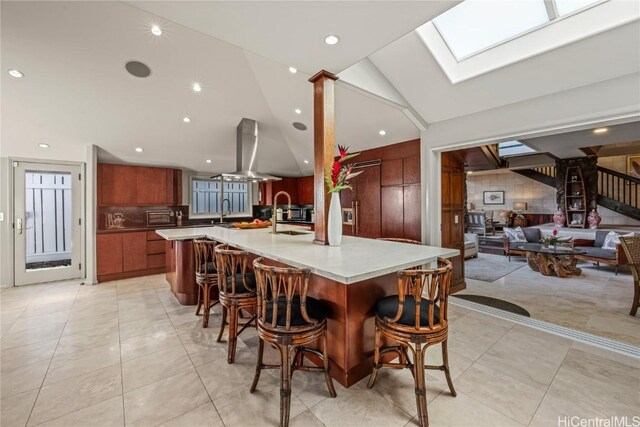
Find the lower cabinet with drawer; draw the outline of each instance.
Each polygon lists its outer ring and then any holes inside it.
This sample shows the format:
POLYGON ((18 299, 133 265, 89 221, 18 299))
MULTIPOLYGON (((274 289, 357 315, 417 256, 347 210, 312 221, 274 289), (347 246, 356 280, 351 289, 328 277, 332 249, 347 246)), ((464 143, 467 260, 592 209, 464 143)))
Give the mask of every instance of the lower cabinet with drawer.
POLYGON ((114 232, 104 233, 96 235, 97 261, 97 274, 99 282, 164 273, 166 273, 164 240, 153 231, 136 231, 134 232, 114 232))

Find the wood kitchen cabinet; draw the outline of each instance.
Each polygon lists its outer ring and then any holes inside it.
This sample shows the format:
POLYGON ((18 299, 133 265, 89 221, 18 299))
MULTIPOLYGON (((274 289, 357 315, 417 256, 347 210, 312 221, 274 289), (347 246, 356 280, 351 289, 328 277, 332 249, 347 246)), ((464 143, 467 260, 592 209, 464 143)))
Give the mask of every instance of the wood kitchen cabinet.
POLYGON ((96 236, 97 270, 97 276, 119 273, 123 272, 122 243, 122 233, 115 233, 111 234, 99 234, 96 236))
POLYGON ((98 164, 97 182, 98 186, 98 206, 151 206, 155 205, 172 206, 181 204, 182 194, 182 171, 177 169, 109 164, 98 164))
POLYGON ((137 191, 136 187, 137 177, 137 167, 125 165, 107 164, 98 164, 98 201, 99 205, 108 206, 134 206, 137 202, 137 191))
POLYGON ((314 176, 307 176, 305 177, 298 178, 298 204, 314 204, 314 176))
POLYGON ((136 205, 156 205, 167 204, 167 169, 163 168, 143 167, 137 167, 136 184, 137 195, 136 200, 136 205))
POLYGON ((123 266, 123 271, 126 272, 139 270, 143 270, 147 268, 147 246, 146 231, 125 233, 124 232, 122 242, 123 266))
POLYGON ((138 232, 113 232, 101 233, 96 236, 97 247, 96 252, 98 282, 163 273, 166 271, 165 258, 165 249, 164 240, 153 231, 140 231, 138 232))

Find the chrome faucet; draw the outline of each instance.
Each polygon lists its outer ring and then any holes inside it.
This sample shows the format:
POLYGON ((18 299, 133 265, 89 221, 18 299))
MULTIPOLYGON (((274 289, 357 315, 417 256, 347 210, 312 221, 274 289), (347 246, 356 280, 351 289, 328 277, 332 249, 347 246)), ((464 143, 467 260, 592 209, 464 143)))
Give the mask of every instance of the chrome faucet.
POLYGON ((221 223, 225 222, 223 220, 224 216, 229 215, 231 212, 231 204, 230 200, 225 198, 222 201, 220 213, 220 223, 221 223), (228 203, 229 209, 225 215, 224 211, 224 206, 226 201, 228 203))
POLYGON ((290 195, 286 192, 284 191, 280 191, 274 195, 273 202, 272 207, 273 205, 272 228, 272 234, 277 234, 277 201, 278 197, 282 194, 286 195, 286 196, 288 200, 288 213, 287 213, 290 218, 291 214, 291 199, 290 195))

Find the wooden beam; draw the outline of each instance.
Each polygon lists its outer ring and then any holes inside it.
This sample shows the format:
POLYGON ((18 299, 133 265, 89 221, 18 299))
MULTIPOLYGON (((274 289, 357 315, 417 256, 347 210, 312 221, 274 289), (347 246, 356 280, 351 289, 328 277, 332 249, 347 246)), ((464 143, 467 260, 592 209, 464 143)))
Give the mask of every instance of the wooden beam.
POLYGON ((314 244, 328 245, 327 230, 327 222, 330 198, 324 179, 325 170, 331 167, 335 154, 335 81, 339 78, 332 73, 322 70, 308 80, 314 85, 314 198, 315 220, 315 233, 314 244))

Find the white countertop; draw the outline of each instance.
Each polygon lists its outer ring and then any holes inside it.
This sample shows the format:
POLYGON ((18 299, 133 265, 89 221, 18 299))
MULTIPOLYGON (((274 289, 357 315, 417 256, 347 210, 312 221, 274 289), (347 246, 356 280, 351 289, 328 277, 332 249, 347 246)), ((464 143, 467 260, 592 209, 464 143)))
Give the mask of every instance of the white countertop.
MULTIPOLYGON (((221 227, 202 227, 184 229, 160 229, 155 232, 167 240, 189 240, 199 237, 206 237, 291 266, 301 268, 310 268, 314 274, 346 284, 349 284, 380 276, 417 265, 428 264, 440 257, 451 257, 459 255, 459 250, 443 248, 345 236, 341 246, 333 247, 313 244, 314 232, 302 235, 271 235, 271 228, 250 230, 229 229, 221 227)), ((305 231, 305 227, 278 225, 278 231, 291 230, 305 231)))

